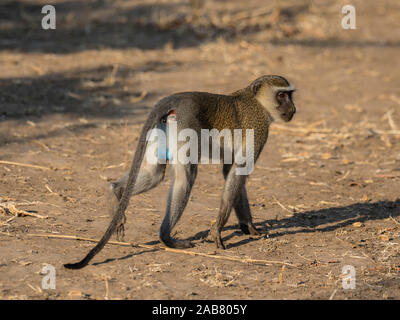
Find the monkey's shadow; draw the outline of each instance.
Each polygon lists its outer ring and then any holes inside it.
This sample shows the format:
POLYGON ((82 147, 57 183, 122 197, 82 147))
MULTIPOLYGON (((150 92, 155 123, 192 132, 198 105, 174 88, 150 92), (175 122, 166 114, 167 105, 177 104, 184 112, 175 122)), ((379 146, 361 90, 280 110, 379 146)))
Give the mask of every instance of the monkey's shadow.
MULTIPOLYGON (((366 203, 357 203, 347 206, 327 208, 298 213, 294 213, 292 217, 280 219, 270 219, 255 223, 255 225, 260 232, 262 236, 244 236, 240 229, 235 225, 225 227, 222 231, 234 231, 222 238, 227 249, 237 247, 255 241, 257 241, 268 236, 268 238, 275 238, 291 234, 303 233, 326 232, 332 231, 352 224, 356 222, 362 222, 370 220, 382 220, 387 218, 400 216, 400 198, 395 201, 382 201, 366 203), (240 237, 240 241, 227 243, 227 241, 236 237, 240 237)), ((188 240, 192 241, 213 242, 208 238, 209 234, 209 230, 205 230, 199 232, 188 240)))
POLYGON ((119 261, 128 259, 134 256, 140 255, 146 253, 155 252, 160 250, 158 248, 154 248, 154 249, 145 250, 135 253, 131 253, 125 256, 117 258, 110 258, 100 262, 94 262, 93 265, 99 265, 104 264, 115 261, 119 261))

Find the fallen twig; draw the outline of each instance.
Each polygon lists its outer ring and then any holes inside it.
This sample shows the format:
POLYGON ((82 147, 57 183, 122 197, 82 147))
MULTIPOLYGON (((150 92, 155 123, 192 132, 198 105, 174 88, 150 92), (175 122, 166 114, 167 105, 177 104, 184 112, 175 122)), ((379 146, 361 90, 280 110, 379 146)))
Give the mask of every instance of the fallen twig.
POLYGON ((400 130, 383 130, 373 129, 374 132, 379 134, 394 135, 400 135, 400 130))
POLYGON ((232 20, 234 21, 251 18, 257 17, 263 15, 267 15, 273 13, 273 9, 272 11, 271 7, 266 7, 264 8, 260 8, 256 10, 248 11, 243 11, 239 12, 232 16, 232 20))
POLYGON ((105 286, 106 290, 105 295, 105 300, 109 300, 109 290, 108 277, 104 275, 105 286))
POLYGON ((273 197, 275 201, 280 207, 286 211, 291 213, 293 214, 294 212, 288 209, 283 205, 279 202, 275 196, 273 196, 273 197))
POLYGON ((329 300, 332 300, 334 297, 338 289, 336 287, 329 298, 329 300))
POLYGON ((345 179, 350 174, 351 170, 348 170, 344 175, 336 180, 336 182, 338 182, 345 179))
POLYGON ((46 151, 50 151, 50 149, 47 145, 42 142, 37 140, 33 140, 32 142, 37 144, 44 148, 46 151))
POLYGON ((396 220, 391 216, 388 217, 396 223, 396 224, 400 225, 400 222, 399 222, 396 220))
POLYGON ((310 134, 311 133, 326 133, 330 134, 334 132, 333 131, 332 129, 318 128, 310 128, 290 127, 283 125, 277 124, 273 124, 273 126, 274 130, 279 129, 277 130, 282 130, 300 133, 310 134))
POLYGON ((147 91, 143 91, 140 95, 141 96, 135 97, 130 98, 130 103, 133 103, 131 104, 139 102, 145 98, 147 94, 147 91))
POLYGON ((0 164, 6 164, 18 166, 28 167, 40 169, 45 170, 51 170, 50 168, 37 165, 33 165, 29 164, 20 163, 8 161, 0 160, 0 164))
MULTIPOLYGON (((16 208, 16 206, 12 203, 0 203, 0 207, 4 209, 7 212, 5 213, 9 213, 15 216, 15 217, 20 216, 30 216, 42 219, 46 219, 49 217, 37 214, 16 208)), ((8 222, 14 219, 12 218, 8 220, 6 221, 8 222)))
POLYGON ((40 288, 38 285, 36 289, 33 285, 29 284, 31 283, 26 282, 27 286, 28 286, 36 293, 41 294, 42 292, 41 288, 40 288))
MULTIPOLYGON (((113 241, 109 241, 108 244, 135 247, 149 249, 157 249, 175 253, 192 255, 193 256, 201 256, 216 259, 232 261, 240 262, 245 263, 250 263, 264 265, 268 265, 275 264, 284 265, 296 268, 300 266, 293 264, 289 263, 280 261, 269 260, 249 259, 250 258, 243 259, 238 257, 226 256, 222 256, 190 251, 189 250, 177 249, 152 245, 137 244, 126 242, 113 241)), ((93 242, 97 242, 100 240, 67 235, 36 234, 27 234, 27 236, 36 237, 43 237, 52 238, 67 239, 93 242)))
POLYGON ((383 119, 387 119, 390 126, 392 130, 397 131, 395 130, 399 130, 398 129, 393 119, 392 114, 394 113, 394 109, 390 109, 392 110, 387 111, 382 118, 383 119))

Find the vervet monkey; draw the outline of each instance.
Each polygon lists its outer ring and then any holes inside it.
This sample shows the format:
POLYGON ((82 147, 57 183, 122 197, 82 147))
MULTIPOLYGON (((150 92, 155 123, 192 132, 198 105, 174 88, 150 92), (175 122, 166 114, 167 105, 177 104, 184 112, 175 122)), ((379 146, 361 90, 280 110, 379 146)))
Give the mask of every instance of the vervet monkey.
MULTIPOLYGON (((296 111, 292 96, 295 89, 284 77, 273 75, 266 75, 258 78, 247 87, 227 95, 215 94, 204 92, 186 92, 173 94, 160 100, 151 111, 143 127, 129 173, 120 180, 111 184, 110 188, 113 217, 104 235, 94 248, 79 263, 65 264, 65 268, 76 269, 84 267, 105 245, 113 233, 117 230, 117 237, 121 238, 124 234, 125 212, 131 196, 142 193, 155 187, 163 180, 167 163, 150 163, 145 156, 148 146, 148 132, 155 128, 160 128, 169 116, 176 118, 177 132, 189 128, 193 130, 200 136, 203 129, 212 129, 233 131, 239 129, 251 129, 253 133, 253 144, 251 148, 255 162, 259 156, 267 140, 269 125, 274 121, 290 121, 296 111)), ((223 163, 223 173, 225 180, 218 217, 215 224, 211 227, 210 234, 218 248, 225 248, 221 236, 221 230, 227 221, 232 208, 234 209, 241 229, 245 234, 259 234, 253 223, 245 186, 246 179, 249 174, 237 174, 236 169, 243 168, 243 164, 238 164, 235 160, 236 152, 232 163, 223 163)), ((183 163, 176 161, 169 163, 171 170, 171 185, 169 191, 166 212, 160 230, 160 239, 166 246, 174 248, 187 248, 193 245, 187 240, 179 240, 171 237, 171 231, 179 220, 187 204, 197 173, 197 163, 183 163)), ((248 134, 241 141, 247 148, 248 134)), ((181 147, 185 142, 177 141, 177 148, 181 147)))

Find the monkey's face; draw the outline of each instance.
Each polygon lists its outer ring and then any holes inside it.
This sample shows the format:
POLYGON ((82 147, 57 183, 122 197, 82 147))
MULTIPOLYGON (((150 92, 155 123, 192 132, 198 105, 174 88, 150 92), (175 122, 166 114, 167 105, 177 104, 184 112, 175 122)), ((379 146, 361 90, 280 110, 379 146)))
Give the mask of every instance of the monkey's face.
POLYGON ((292 119, 296 111, 296 109, 292 99, 293 93, 295 89, 286 79, 280 76, 271 75, 261 76, 249 86, 257 101, 266 109, 273 120, 279 122, 283 121, 287 122, 292 119))
POLYGON ((279 113, 280 118, 284 121, 288 122, 292 119, 296 111, 296 109, 292 99, 293 91, 294 90, 291 90, 287 91, 277 91, 275 99, 276 99, 277 104, 276 108, 279 113))

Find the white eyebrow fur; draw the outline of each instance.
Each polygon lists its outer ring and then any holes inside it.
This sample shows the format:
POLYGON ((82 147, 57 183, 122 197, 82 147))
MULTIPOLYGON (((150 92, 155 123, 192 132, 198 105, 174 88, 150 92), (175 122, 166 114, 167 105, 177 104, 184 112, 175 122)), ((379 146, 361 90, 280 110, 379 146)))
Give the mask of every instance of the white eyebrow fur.
POLYGON ((284 87, 274 87, 274 91, 294 91, 296 90, 291 84, 290 86, 284 87))

